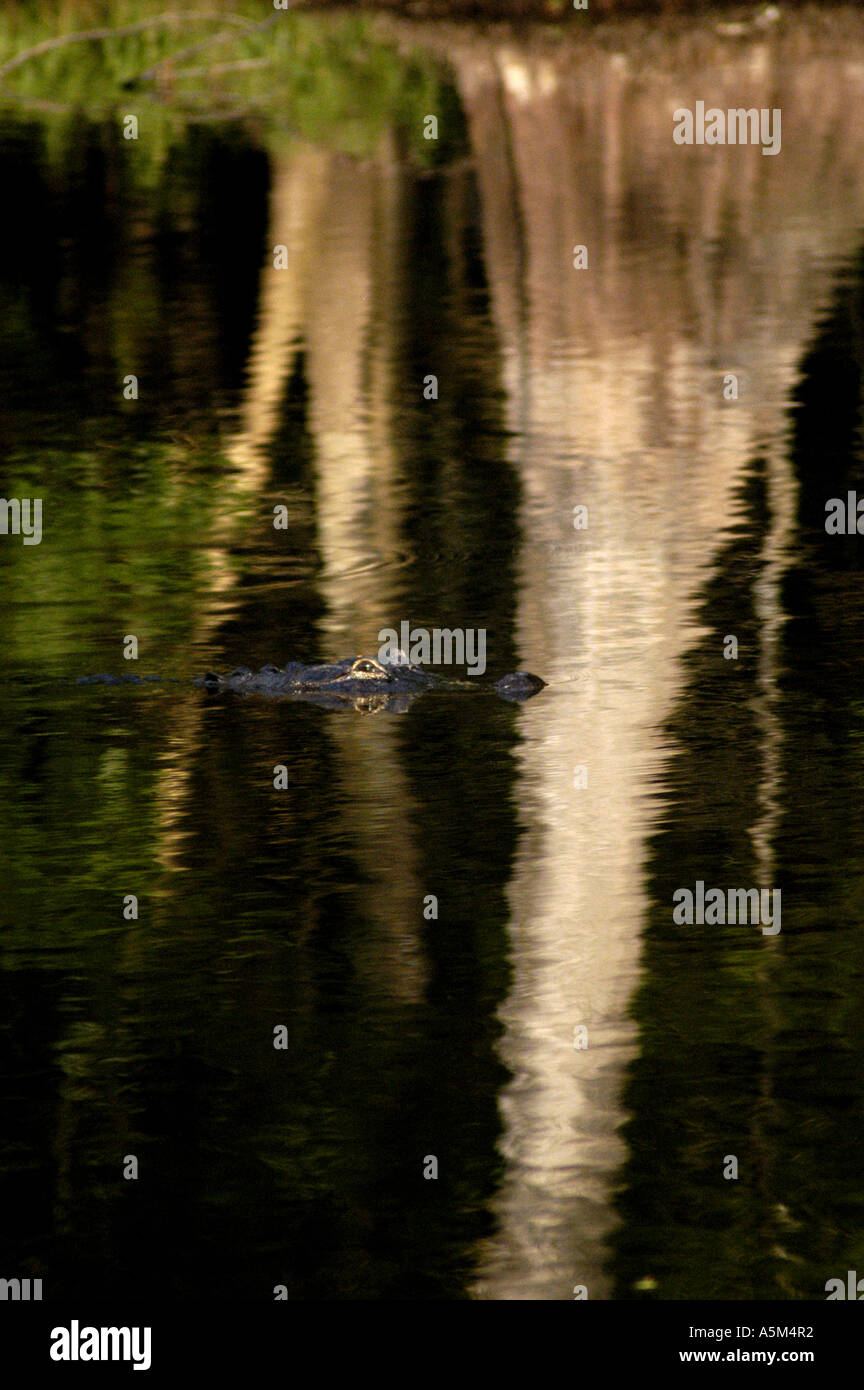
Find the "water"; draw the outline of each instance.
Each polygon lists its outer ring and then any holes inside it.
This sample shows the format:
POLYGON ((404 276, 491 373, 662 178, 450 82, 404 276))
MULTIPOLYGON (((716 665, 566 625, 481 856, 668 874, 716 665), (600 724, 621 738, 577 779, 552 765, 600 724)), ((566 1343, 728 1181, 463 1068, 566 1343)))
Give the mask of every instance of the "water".
MULTIPOLYGON (((734 70, 741 104, 756 104, 767 61, 784 111, 784 155, 671 145, 658 61, 646 95, 621 52, 557 50, 535 35, 504 47, 468 29, 448 41, 439 98, 453 118, 439 162, 422 168, 387 123, 369 132, 322 118, 316 139, 244 121, 181 125, 162 163, 128 150, 110 119, 68 127, 15 107, 0 131, 2 183, 18 214, 0 227, 2 495, 43 499, 42 543, 0 537, 3 1151, 2 1275, 43 1278, 46 1299, 72 1291, 269 1300, 278 1285, 293 1299, 572 1298, 817 1298, 860 1259, 861 1180, 857 1152, 864 1084, 861 766, 864 724, 860 538, 825 535, 825 501, 861 484, 862 154, 854 56, 803 41, 734 70), (401 716, 202 695, 188 679, 201 671, 376 652, 381 628, 485 628, 490 676, 529 668, 550 684, 525 706, 457 696, 423 699, 401 716), (673 893, 696 885, 782 890, 782 931, 672 923, 673 893), (139 640, 138 670, 171 678, 147 687, 77 686, 77 675, 122 670, 127 636, 139 640), (589 272, 572 269, 573 243, 590 245, 589 272)), ((684 100, 703 95, 685 41, 662 54, 684 100)), ((439 62, 439 31, 420 27, 421 47, 439 62)))

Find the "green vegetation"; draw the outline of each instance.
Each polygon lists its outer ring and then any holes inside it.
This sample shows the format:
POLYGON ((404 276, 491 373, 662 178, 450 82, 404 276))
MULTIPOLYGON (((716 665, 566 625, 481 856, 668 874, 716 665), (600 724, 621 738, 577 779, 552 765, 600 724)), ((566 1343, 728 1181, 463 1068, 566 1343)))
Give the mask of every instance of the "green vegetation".
POLYGON ((82 119, 100 123, 135 115, 147 137, 128 142, 140 181, 152 185, 192 123, 229 121, 251 124, 266 147, 278 148, 295 134, 354 155, 369 155, 388 134, 406 156, 424 168, 451 156, 445 141, 423 139, 423 117, 430 112, 451 114, 458 108, 441 71, 425 56, 402 57, 375 36, 369 15, 265 11, 253 0, 210 11, 201 6, 165 8, 152 0, 132 0, 118 4, 26 4, 0 13, 0 103, 50 126, 49 148, 54 158, 62 159, 82 119))

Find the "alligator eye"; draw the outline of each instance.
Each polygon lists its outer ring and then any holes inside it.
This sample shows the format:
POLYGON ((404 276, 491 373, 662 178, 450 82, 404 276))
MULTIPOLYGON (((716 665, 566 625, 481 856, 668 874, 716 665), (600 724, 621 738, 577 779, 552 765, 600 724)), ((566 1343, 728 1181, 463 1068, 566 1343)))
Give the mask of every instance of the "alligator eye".
POLYGON ((374 662, 368 659, 358 659, 352 667, 352 674, 375 675, 386 675, 383 669, 374 662))

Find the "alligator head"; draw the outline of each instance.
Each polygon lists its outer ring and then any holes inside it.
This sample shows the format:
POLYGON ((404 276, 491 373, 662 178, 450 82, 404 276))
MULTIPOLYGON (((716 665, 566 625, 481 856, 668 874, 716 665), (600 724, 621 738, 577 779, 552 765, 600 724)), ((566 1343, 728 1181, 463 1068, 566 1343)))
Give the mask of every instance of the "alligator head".
POLYGON ((300 663, 289 663, 283 668, 267 665, 256 671, 241 666, 226 676, 210 673, 196 679, 196 683, 213 693, 231 692, 239 694, 253 693, 302 701, 330 708, 343 708, 347 705, 363 712, 403 712, 422 694, 491 693, 511 702, 521 702, 531 697, 544 687, 545 681, 526 672, 509 673, 493 684, 438 676, 406 660, 390 664, 364 655, 327 664, 306 666, 300 663))

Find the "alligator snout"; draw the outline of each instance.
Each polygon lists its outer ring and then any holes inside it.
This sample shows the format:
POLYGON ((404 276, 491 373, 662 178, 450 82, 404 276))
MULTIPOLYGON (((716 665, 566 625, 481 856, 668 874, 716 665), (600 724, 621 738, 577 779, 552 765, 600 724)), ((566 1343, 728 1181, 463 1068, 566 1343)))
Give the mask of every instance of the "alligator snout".
POLYGON ((529 698, 544 688, 547 683, 532 673, 522 671, 507 674, 495 683, 495 691, 505 699, 520 701, 529 698))

